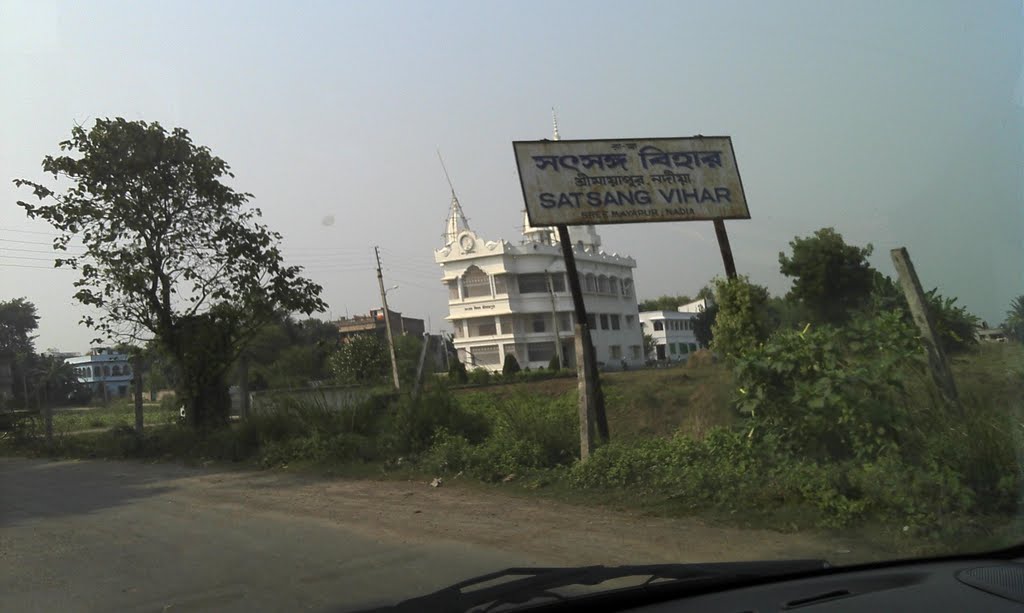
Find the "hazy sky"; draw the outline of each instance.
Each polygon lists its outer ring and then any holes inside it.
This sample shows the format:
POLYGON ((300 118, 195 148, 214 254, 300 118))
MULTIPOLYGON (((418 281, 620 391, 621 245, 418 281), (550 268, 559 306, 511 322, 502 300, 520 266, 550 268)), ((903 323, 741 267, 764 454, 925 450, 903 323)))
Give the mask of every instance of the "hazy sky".
MULTIPOLYGON (((519 240, 523 209, 511 141, 549 137, 554 105, 563 138, 731 135, 753 219, 727 223, 738 269, 778 294, 789 287, 778 271, 777 253, 795 236, 833 225, 852 243, 875 245, 874 265, 891 275, 890 248, 907 246, 926 287, 938 286, 990 322, 1000 322, 1012 297, 1024 293, 1022 2, 904 2, 526 2, 69 2, 0 0, 0 300, 25 296, 40 308, 39 346, 84 351, 92 334, 76 324, 83 310, 72 301, 74 272, 48 269, 48 225, 27 220, 14 200, 31 196, 10 184, 13 177, 42 178, 39 165, 76 124, 116 115, 184 127, 232 166, 239 189, 252 192, 270 227, 285 234, 285 256, 323 286, 333 316, 365 312, 379 303, 372 247, 381 246, 393 308, 443 327, 447 297, 431 254, 439 245, 450 196, 434 150, 440 147, 472 227, 486 238, 519 240)), ((635 256, 637 294, 692 293, 723 270, 710 222, 602 226, 605 249, 635 256)))

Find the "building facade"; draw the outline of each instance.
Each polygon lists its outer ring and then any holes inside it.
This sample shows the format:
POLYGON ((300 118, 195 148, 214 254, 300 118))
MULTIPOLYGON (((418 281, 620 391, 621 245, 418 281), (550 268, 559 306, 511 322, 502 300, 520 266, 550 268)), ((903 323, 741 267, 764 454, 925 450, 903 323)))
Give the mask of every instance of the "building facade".
MULTIPOLYGON (((378 334, 382 338, 386 337, 386 327, 383 309, 372 309, 369 314, 343 318, 334 322, 339 331, 339 341, 344 342, 353 335, 368 333, 378 334)), ((402 316, 400 312, 389 309, 388 312, 393 336, 410 335, 421 337, 425 332, 424 320, 402 316)))
POLYGON ((655 345, 646 359, 653 360, 683 361, 687 359, 690 353, 702 348, 694 333, 694 319, 711 304, 707 299, 702 299, 678 307, 676 311, 646 311, 639 314, 643 333, 652 335, 655 345))
MULTIPOLYGON (((507 355, 514 355, 521 368, 545 368, 555 356, 564 367, 575 367, 574 310, 561 247, 552 228, 533 228, 525 221, 522 239, 515 243, 504 240, 486 240, 471 230, 453 191, 450 213, 444 236, 444 246, 434 252, 435 262, 441 267, 442 281, 448 293, 449 321, 454 331, 453 341, 460 360, 468 367, 500 372, 507 355)), ((569 228, 598 362, 605 370, 641 366, 644 361, 633 275, 634 259, 602 250, 600 237, 591 225, 569 228)))
POLYGON ((93 348, 87 355, 66 357, 65 361, 72 366, 78 378, 79 382, 89 387, 96 395, 107 398, 126 397, 131 394, 132 378, 133 374, 130 362, 130 357, 126 354, 116 352, 109 348, 93 348))

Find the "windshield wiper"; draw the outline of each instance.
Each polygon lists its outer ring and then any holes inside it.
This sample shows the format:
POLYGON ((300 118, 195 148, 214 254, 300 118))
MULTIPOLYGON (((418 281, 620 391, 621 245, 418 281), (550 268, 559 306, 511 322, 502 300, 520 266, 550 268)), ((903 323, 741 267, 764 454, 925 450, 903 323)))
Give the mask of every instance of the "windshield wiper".
POLYGON ((645 590, 655 586, 661 591, 670 586, 697 589, 723 585, 735 585, 772 577, 818 571, 831 567, 826 560, 793 560, 696 564, 673 564, 605 566, 510 568, 465 580, 433 593, 403 601, 395 605, 370 610, 363 613, 445 611, 464 612, 475 611, 514 610, 517 605, 536 604, 544 599, 565 602, 581 595, 559 594, 557 590, 573 586, 594 586, 613 580, 631 577, 639 578, 635 585, 615 587, 612 592, 645 590))

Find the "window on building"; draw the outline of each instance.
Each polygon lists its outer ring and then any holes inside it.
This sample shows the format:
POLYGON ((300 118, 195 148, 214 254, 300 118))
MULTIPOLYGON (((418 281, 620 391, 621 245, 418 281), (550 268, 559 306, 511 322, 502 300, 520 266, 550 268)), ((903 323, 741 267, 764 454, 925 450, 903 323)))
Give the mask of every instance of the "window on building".
POLYGON ((609 330, 609 320, 607 314, 600 314, 600 322, 602 330, 609 330))
POLYGON ((641 359, 642 355, 642 347, 639 345, 633 345, 629 348, 631 349, 632 358, 636 360, 641 359))
POLYGON ((542 333, 547 331, 546 320, 544 316, 540 314, 536 314, 531 317, 531 331, 535 333, 542 333))
POLYGON ((573 330, 573 326, 572 317, 570 313, 564 312, 562 313, 558 313, 558 322, 559 332, 562 333, 573 330))
POLYGON ((122 367, 122 374, 125 376, 129 376, 133 373, 132 372, 130 365, 127 364, 122 367))
POLYGON ((109 365, 105 365, 104 367, 103 365, 103 375, 107 377, 111 377, 111 369, 109 365))
POLYGON ((609 286, 608 277, 604 275, 600 275, 597 279, 597 292, 605 294, 609 293, 609 286))
POLYGON ((660 331, 664 330, 664 322, 660 320, 655 320, 653 323, 653 329, 656 331, 660 331))
POLYGON ((686 343, 679 343, 680 353, 685 354, 689 353, 688 352, 688 344, 686 343))
POLYGON ((620 316, 617 314, 611 314, 609 317, 610 322, 610 326, 612 330, 620 330, 620 316))
POLYGON ((584 278, 583 286, 583 291, 593 293, 597 292, 597 282, 596 277, 592 274, 586 274, 584 278))
POLYGON ((457 300, 461 297, 459 295, 458 280, 453 278, 452 280, 447 281, 449 300, 457 300))
POLYGON ((112 368, 111 373, 112 371, 112 376, 121 376, 121 367, 118 365, 114 365, 112 368))
POLYGON ((610 345, 609 348, 609 352, 611 359, 622 359, 622 353, 621 346, 617 345, 610 345))
POLYGON ((494 317, 481 317, 467 320, 469 327, 469 337, 488 336, 497 334, 497 327, 494 317))
POLYGON ((503 274, 494 275, 495 295, 508 295, 507 280, 507 275, 503 274))
POLYGON ((609 289, 611 294, 616 295, 620 295, 620 283, 618 277, 612 276, 609 279, 609 289))
POLYGON ((566 288, 565 275, 562 273, 551 273, 551 284, 554 292, 565 292, 566 288))
POLYGON ((669 350, 670 355, 674 355, 677 353, 676 348, 676 344, 674 343, 670 343, 668 344, 669 350))
POLYGON ((597 323, 596 315, 592 313, 587 313, 587 320, 588 326, 591 330, 595 330, 597 327, 597 323))
POLYGON ((528 361, 533 362, 549 362, 555 355, 555 344, 552 342, 540 342, 536 343, 527 343, 527 353, 528 361))
POLYGON ((498 345, 486 345, 469 348, 469 352, 472 356, 471 360, 473 365, 478 366, 496 366, 501 364, 501 354, 498 345))
POLYGON ((548 293, 547 275, 544 273, 519 274, 517 278, 518 284, 518 289, 520 294, 542 293, 548 293))
POLYGON ((463 277, 463 289, 465 298, 487 297, 491 297, 491 292, 489 276, 475 265, 471 265, 466 271, 463 277))
POLYGON ((625 327, 628 329, 632 329, 634 326, 635 321, 635 317, 632 315, 626 315, 625 318, 625 327))
POLYGON ((697 345, 694 343, 689 343, 689 347, 691 352, 696 351, 697 349, 697 345))
POLYGON ((506 315, 499 317, 500 334, 509 334, 513 333, 513 317, 506 315))
POLYGON ((632 279, 624 279, 622 283, 622 292, 623 296, 628 297, 633 297, 633 283, 632 279))

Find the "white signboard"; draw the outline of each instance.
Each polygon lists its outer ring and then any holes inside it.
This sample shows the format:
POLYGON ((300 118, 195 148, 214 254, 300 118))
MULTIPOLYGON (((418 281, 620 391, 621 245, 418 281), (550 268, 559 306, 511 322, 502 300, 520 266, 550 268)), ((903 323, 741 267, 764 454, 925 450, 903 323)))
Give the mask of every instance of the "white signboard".
POLYGON ((513 144, 530 224, 534 226, 604 224, 667 221, 681 221, 750 218, 730 137, 690 137, 639 139, 537 141, 518 141, 513 144))

